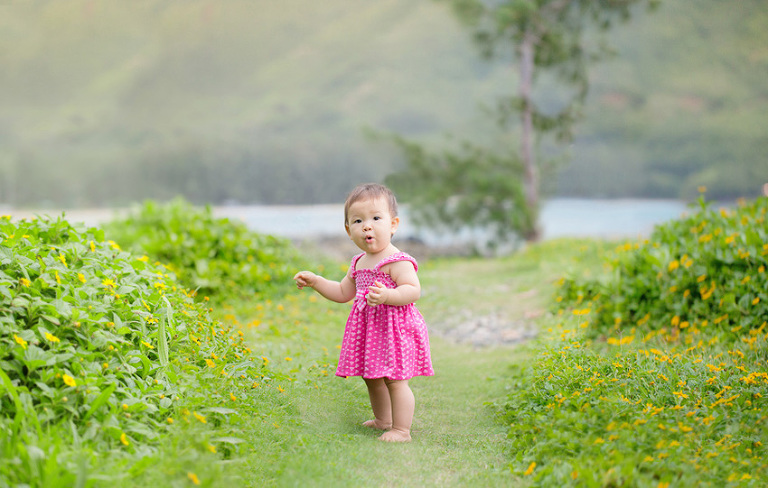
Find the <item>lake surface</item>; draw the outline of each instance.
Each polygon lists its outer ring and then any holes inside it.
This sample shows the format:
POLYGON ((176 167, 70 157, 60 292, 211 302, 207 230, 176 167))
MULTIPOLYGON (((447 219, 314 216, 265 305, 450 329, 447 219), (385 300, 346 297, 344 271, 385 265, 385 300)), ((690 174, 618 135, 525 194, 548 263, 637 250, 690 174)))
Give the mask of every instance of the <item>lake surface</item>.
MULTIPOLYGON (((673 200, 644 200, 640 199, 612 200, 552 199, 543 204, 540 221, 544 239, 563 237, 630 238, 648 236, 655 225, 682 216, 687 208, 684 203, 673 200)), ((343 204, 296 206, 223 206, 213 208, 215 216, 242 220, 252 230, 299 240, 314 237, 344 237, 343 214, 343 204)), ((429 244, 438 245, 470 240, 475 237, 470 231, 458 236, 447 236, 416 228, 408 219, 408 208, 401 209, 401 225, 397 235, 399 239, 414 238, 429 244)), ((88 209, 84 210, 66 210, 66 216, 69 221, 95 225, 121 214, 125 210, 88 209)), ((62 211, 18 211, 6 209, 1 213, 11 214, 15 218, 27 218, 39 215, 60 216, 62 211)))
MULTIPOLYGON (((559 237, 592 237, 607 238, 640 237, 649 235, 655 225, 684 215, 687 208, 684 203, 673 200, 608 200, 552 199, 543 204, 540 221, 544 240, 559 237)), ((344 235, 343 216, 343 205, 218 207, 213 210, 217 216, 241 219, 252 229, 259 232, 273 234, 295 239, 317 236, 328 237, 344 235)), ((424 230, 417 229, 408 221, 408 208, 403 208, 398 238, 418 238, 428 244, 443 242, 449 238, 424 230)), ((471 238, 471 233, 465 233, 464 237, 471 238)))

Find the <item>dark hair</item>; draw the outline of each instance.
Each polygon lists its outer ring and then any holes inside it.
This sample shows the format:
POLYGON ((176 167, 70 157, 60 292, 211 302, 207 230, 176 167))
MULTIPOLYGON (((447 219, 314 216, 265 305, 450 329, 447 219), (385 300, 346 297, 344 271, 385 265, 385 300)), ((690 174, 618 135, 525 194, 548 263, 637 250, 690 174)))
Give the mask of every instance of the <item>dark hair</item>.
POLYGON ((348 212, 351 205, 358 201, 382 197, 387 200, 389 207, 390 214, 394 217, 398 216, 397 203, 394 193, 386 186, 374 183, 365 183, 357 186, 350 192, 345 202, 344 209, 344 219, 345 227, 348 223, 348 212))

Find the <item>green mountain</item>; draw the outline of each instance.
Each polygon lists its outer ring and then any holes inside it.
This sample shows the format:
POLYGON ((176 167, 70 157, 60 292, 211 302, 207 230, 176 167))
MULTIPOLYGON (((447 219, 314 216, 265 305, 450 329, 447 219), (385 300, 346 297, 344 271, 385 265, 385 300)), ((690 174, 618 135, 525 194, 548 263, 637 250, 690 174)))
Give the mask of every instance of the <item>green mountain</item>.
MULTIPOLYGON (((294 0, 149 0, 121 2, 102 0, 38 0, 0 3, 0 199, 0 205, 118 205, 144 198, 166 199, 180 192, 196 202, 297 203, 340 201, 350 186, 362 180, 378 180, 401 165, 400 156, 390 145, 370 141, 365 131, 396 134, 437 145, 451 138, 482 138, 492 129, 479 107, 516 90, 515 66, 503 61, 483 62, 445 5, 429 0, 326 1, 294 0)), ((618 56, 594 66, 591 97, 568 159, 549 180, 550 191, 560 195, 686 197, 704 183, 715 196, 729 197, 756 193, 756 182, 768 177, 765 128, 766 80, 768 73, 767 11, 759 1, 667 0, 655 14, 639 13, 608 36, 618 56)), ((559 97, 562 88, 550 84, 539 89, 543 101, 559 97)))

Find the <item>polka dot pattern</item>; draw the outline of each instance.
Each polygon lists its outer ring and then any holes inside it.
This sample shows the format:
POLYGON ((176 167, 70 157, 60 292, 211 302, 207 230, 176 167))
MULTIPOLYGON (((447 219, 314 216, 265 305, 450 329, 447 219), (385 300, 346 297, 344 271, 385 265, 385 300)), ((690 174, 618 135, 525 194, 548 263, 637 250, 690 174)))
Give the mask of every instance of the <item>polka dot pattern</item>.
POLYGON ((388 288, 396 288, 396 284, 389 275, 380 271, 381 266, 398 261, 410 261, 417 271, 418 266, 414 258, 405 253, 397 253, 384 259, 373 269, 355 269, 357 262, 364 254, 359 254, 352 259, 352 277, 355 281, 357 294, 345 328, 338 367, 336 372, 336 376, 361 376, 365 378, 386 378, 394 380, 410 379, 415 376, 430 376, 434 375, 431 359, 427 329, 424 319, 413 303, 401 306, 381 305, 373 306, 367 305, 365 297, 369 287, 377 280, 388 288))

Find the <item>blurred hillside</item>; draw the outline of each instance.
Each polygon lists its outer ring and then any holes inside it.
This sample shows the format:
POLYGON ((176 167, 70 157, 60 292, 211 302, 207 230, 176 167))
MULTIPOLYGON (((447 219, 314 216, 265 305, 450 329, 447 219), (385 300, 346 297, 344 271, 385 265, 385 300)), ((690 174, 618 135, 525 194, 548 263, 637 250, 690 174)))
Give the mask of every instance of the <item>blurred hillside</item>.
MULTIPOLYGON (((446 6, 427 0, 378 0, 374 2, 287 0, 169 1, 41 0, 0 2, 0 198, 0 206, 112 206, 146 198, 166 199, 180 193, 195 202, 286 203, 339 202, 351 185, 363 180, 378 180, 401 165, 397 151, 367 139, 363 131, 391 132, 438 145, 447 133, 463 137, 483 136, 490 128, 478 107, 516 89, 516 75, 512 65, 481 61, 446 6)), ((768 65, 768 14, 760 1, 668 0, 657 13, 639 15, 610 35, 618 57, 595 66, 589 106, 559 177, 550 181, 550 191, 562 196, 687 197, 704 183, 714 198, 751 195, 768 175, 766 120, 768 65)), ((557 98, 558 86, 543 86, 540 99, 557 98)))

